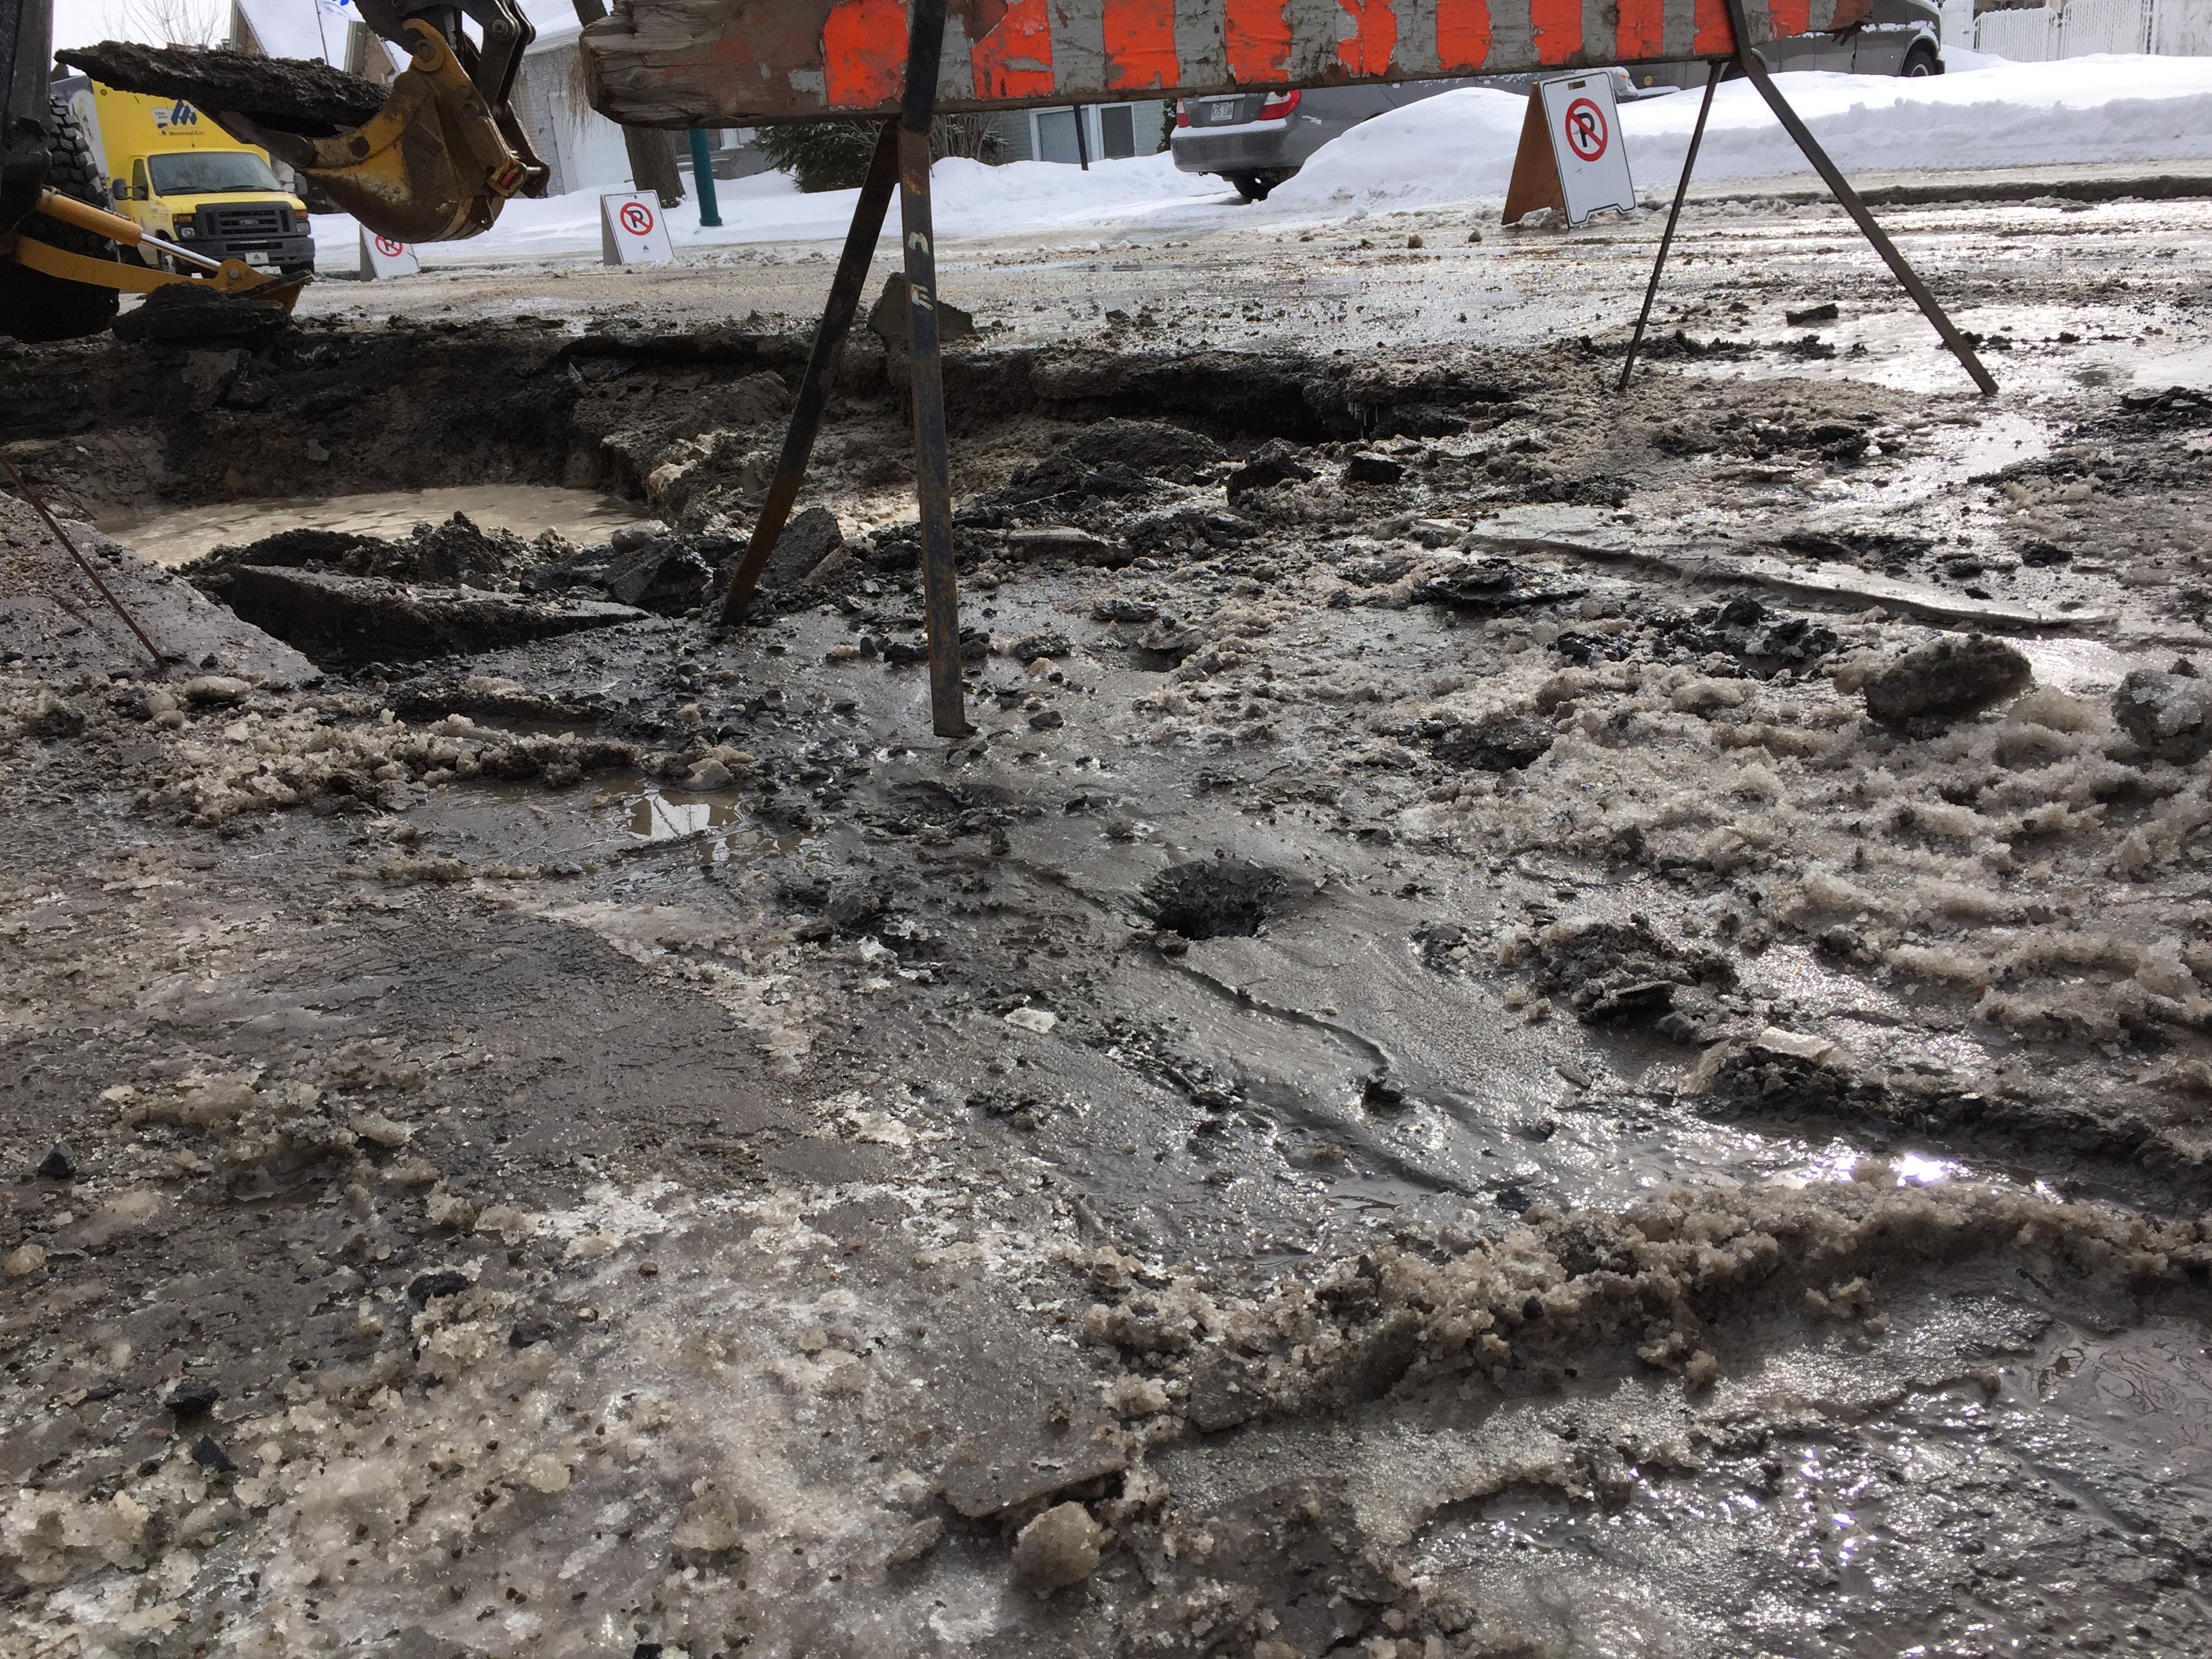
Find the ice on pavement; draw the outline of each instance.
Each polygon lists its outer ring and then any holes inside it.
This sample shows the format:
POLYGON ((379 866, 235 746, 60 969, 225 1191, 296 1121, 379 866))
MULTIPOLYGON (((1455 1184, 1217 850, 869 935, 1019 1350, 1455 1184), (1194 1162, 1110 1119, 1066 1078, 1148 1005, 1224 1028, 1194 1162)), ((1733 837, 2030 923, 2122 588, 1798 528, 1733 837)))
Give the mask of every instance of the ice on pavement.
MULTIPOLYGON (((994 167, 950 157, 933 168, 935 222, 940 233, 962 236, 1047 234, 1141 223, 1156 229, 1339 217, 1378 207, 1409 208, 1502 198, 1526 106, 1521 94, 1471 88, 1442 94, 1366 123, 1326 147, 1262 206, 1242 207, 1220 179, 1178 173, 1168 154, 1076 167, 1027 161, 994 167)), ((2029 64, 1954 52, 1950 74, 1913 80, 1819 73, 1790 74, 1782 84, 1820 142, 1849 173, 2212 160, 2212 59, 2111 55, 2029 64)), ((672 210, 672 232, 678 248, 842 238, 858 191, 799 192, 789 174, 767 173, 718 185, 723 227, 702 231, 694 199, 672 210)), ((1814 174, 1747 81, 1721 87, 1698 162, 1697 179, 1812 182, 1814 174)), ((577 254, 599 246, 597 190, 537 201, 514 201, 486 236, 422 250, 431 263, 577 254)), ((1678 174, 1699 101, 1692 93, 1625 106, 1620 118, 1639 189, 1661 191, 1678 174)), ((330 270, 356 264, 357 227, 343 215, 315 217, 319 263, 330 270)))

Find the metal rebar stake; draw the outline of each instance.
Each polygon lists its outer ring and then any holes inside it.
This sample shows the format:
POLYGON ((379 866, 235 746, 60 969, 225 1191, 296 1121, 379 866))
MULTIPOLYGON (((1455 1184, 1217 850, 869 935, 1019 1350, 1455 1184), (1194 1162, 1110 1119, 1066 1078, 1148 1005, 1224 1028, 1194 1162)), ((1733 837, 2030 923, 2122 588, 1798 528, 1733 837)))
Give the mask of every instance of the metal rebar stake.
POLYGON ((1656 295, 1717 90, 1725 67, 1724 62, 1716 60, 1709 67, 1709 76, 1699 112, 1689 143, 1678 186, 1662 234, 1641 310, 1636 323, 1616 391, 1625 394, 1656 295))
POLYGON ((1739 63, 1786 131, 1804 154, 1864 236, 1875 249, 1985 395, 1996 395, 1998 386, 1932 294, 1875 222, 1865 204, 1776 86, 1768 70, 1750 44, 1741 0, 1726 0, 1739 63))
POLYGON ((964 717, 957 583, 954 569, 948 459, 936 300, 930 193, 930 137, 945 18, 945 0, 915 0, 909 23, 909 49, 898 144, 905 267, 909 303, 911 393, 915 443, 916 476, 933 731, 939 737, 960 738, 972 731, 964 717))
POLYGON ((885 121, 872 156, 796 399, 778 467, 769 484, 746 550, 733 574, 718 621, 726 627, 740 622, 786 522, 804 477, 844 340, 857 311, 897 173, 897 122, 885 121))
POLYGON ((21 495, 33 509, 54 537, 159 667, 167 660, 112 592, 94 566, 76 546, 56 518, 14 465, 3 456, 0 456, 0 465, 16 486, 21 495))

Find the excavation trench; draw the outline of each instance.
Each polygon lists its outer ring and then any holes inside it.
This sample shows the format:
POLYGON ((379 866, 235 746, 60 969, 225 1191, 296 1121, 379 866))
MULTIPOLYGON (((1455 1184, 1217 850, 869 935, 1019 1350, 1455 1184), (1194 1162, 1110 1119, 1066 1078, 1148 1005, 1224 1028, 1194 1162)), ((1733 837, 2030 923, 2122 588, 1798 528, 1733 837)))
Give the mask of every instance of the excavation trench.
POLYGON ((710 620, 777 448, 804 339, 744 328, 668 334, 314 325, 252 351, 62 348, 0 358, 0 441, 121 584, 206 645, 151 673, 10 507, 6 874, 20 923, 0 1119, 9 1164, 5 1592, 44 1631, 160 1616, 162 1642, 284 1648, 316 1626, 381 1652, 863 1651, 887 1628, 904 1651, 1139 1653, 1954 1652, 2140 1626, 2160 1651, 2197 1652, 2203 1466, 2204 945, 2196 921, 2212 726, 2175 656, 2203 594, 2128 538, 2189 520, 2203 413, 2084 395, 1993 483, 1969 413, 1858 383, 1662 377, 1614 405, 1579 347, 1392 359, 1024 348, 947 358, 972 737, 930 736, 898 361, 861 339, 751 623, 710 620), (167 1406, 178 1373, 216 1386, 212 1407, 167 1406), (76 1173, 32 1176, 59 1139, 76 1173))

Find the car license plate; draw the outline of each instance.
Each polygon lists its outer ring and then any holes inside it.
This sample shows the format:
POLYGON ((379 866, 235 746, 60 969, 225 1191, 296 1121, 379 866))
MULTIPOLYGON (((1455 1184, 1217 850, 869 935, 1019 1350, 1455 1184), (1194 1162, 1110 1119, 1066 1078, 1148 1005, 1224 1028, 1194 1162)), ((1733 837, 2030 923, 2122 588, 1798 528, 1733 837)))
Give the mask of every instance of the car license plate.
POLYGON ((272 258, 266 251, 248 251, 239 256, 250 266, 266 268, 272 264, 272 258))
POLYGON ((1207 106, 1208 121, 1216 124, 1231 123, 1235 121, 1238 112, 1237 100, 1226 100, 1207 106))

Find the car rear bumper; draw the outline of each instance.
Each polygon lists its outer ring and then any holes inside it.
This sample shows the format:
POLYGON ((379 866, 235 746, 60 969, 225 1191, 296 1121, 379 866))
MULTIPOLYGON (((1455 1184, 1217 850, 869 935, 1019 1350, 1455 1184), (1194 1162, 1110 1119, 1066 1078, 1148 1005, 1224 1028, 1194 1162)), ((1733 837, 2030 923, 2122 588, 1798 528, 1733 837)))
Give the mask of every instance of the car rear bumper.
POLYGON ((1179 128, 1171 135, 1170 146, 1176 168, 1188 173, 1220 174, 1295 171, 1300 161, 1291 153, 1289 120, 1278 120, 1217 128, 1179 128))

